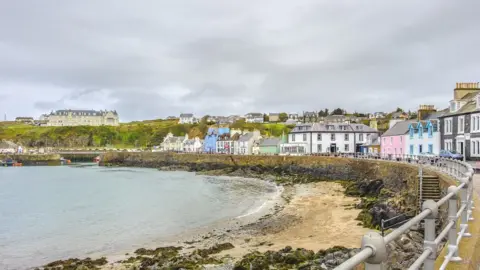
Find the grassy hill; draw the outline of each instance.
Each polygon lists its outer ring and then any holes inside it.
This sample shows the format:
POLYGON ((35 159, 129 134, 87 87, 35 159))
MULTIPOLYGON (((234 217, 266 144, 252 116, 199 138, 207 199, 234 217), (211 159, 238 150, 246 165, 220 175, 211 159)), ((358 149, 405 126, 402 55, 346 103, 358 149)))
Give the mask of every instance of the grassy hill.
MULTIPOLYGON (((147 120, 147 121, 123 123, 116 127, 108 126, 101 126, 97 127, 87 126, 63 127, 39 127, 12 122, 0 122, 0 140, 5 139, 30 147, 70 147, 74 148, 93 147, 104 147, 109 146, 119 148, 148 147, 155 145, 159 145, 167 134, 171 132, 176 136, 182 136, 188 133, 190 137, 198 136, 203 138, 209 127, 217 127, 217 125, 209 125, 208 123, 192 124, 178 124, 176 120, 147 120)), ((274 136, 280 136, 283 132, 288 133, 294 126, 288 125, 271 123, 259 124, 246 123, 243 121, 239 121, 229 126, 232 128, 247 130, 259 129, 263 135, 274 136)))

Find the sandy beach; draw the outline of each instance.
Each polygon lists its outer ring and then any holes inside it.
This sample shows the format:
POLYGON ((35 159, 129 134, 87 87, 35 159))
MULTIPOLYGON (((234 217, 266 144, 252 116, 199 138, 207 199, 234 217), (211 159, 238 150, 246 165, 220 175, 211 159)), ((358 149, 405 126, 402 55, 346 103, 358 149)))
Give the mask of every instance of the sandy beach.
MULTIPOLYGON (((360 199, 344 196, 342 185, 332 182, 319 182, 292 186, 282 187, 281 194, 267 201, 266 205, 256 212, 250 215, 225 222, 219 222, 207 228, 203 228, 173 237, 168 241, 164 239, 155 247, 172 245, 184 247, 182 253, 188 253, 199 248, 207 248, 219 243, 229 242, 233 244, 236 248, 218 253, 217 257, 228 255, 235 260, 252 251, 278 250, 287 246, 291 246, 295 248, 303 248, 316 251, 336 246, 342 246, 355 249, 361 245, 358 240, 368 229, 361 227, 355 219, 360 211, 351 207, 360 199)), ((104 266, 103 269, 129 269, 115 262, 133 255, 133 249, 130 255, 113 255, 108 258, 109 264, 104 266)))

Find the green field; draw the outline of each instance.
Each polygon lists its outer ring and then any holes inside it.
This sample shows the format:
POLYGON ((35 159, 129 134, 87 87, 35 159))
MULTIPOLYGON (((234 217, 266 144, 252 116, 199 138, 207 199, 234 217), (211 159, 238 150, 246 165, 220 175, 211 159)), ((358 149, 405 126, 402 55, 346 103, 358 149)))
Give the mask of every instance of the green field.
MULTIPOLYGON (((199 136, 203 138, 209 127, 217 127, 217 125, 210 125, 206 123, 194 124, 178 124, 176 120, 147 120, 147 121, 123 123, 116 127, 108 126, 101 126, 97 127, 87 126, 63 127, 39 127, 12 122, 0 122, 0 140, 4 139, 12 141, 28 147, 51 147, 74 148, 104 147, 125 148, 142 148, 160 144, 165 136, 170 132, 176 136, 183 136, 187 134, 191 137, 199 136)), ((232 128, 247 130, 259 129, 263 135, 272 136, 281 136, 284 131, 287 134, 294 126, 290 125, 278 124, 272 123, 258 124, 246 123, 243 121, 239 121, 229 126, 232 128)))

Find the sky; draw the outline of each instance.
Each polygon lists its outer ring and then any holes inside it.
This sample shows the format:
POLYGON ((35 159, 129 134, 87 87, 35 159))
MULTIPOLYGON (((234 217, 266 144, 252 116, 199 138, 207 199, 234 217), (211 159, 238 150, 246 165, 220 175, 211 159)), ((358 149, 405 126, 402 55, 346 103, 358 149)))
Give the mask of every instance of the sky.
POLYGON ((414 110, 421 104, 432 104, 444 109, 452 98, 456 82, 480 82, 480 15, 480 1, 419 0, 389 1, 253 0, 232 1, 208 0, 143 1, 101 0, 63 1, 0 0, 0 113, 5 112, 10 120, 18 116, 38 116, 56 109, 116 109, 122 121, 153 119, 193 112, 197 116, 243 114, 250 112, 298 112, 342 108, 350 112, 392 111, 398 107, 414 110))

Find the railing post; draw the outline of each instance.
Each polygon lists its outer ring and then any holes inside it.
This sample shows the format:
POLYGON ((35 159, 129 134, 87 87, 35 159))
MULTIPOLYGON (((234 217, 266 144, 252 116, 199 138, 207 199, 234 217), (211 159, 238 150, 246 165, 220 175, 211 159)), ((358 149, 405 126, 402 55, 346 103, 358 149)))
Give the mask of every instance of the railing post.
MULTIPOLYGON (((468 231, 468 222, 469 220, 468 213, 469 201, 468 203, 469 191, 469 187, 471 186, 469 182, 469 178, 465 177, 461 179, 461 182, 465 184, 461 190, 460 192, 461 200, 461 205, 465 207, 461 214, 460 229, 466 228, 465 229, 463 235, 463 237, 471 237, 471 235, 468 231)), ((459 234, 461 233, 460 231, 459 234)))
MULTIPOLYGON (((457 217, 456 217, 458 209, 457 204, 457 194, 453 194, 453 196, 449 199, 448 204, 448 218, 450 222, 454 221, 454 224, 450 230, 449 229, 448 238, 448 247, 449 253, 453 251, 452 259, 451 257, 450 261, 457 262, 463 260, 459 257, 458 252, 458 248, 456 243, 457 239, 457 217)), ((448 193, 452 193, 456 190, 456 186, 451 185, 448 189, 448 193)))
POLYGON ((371 248, 374 254, 365 261, 365 270, 383 270, 383 266, 382 262, 386 261, 387 257, 387 253, 386 244, 383 237, 379 233, 374 231, 370 231, 365 234, 362 238, 362 249, 367 248, 371 248))
POLYGON ((469 185, 468 194, 467 207, 468 209, 469 221, 474 221, 473 215, 472 215, 474 207, 473 204, 473 177, 474 173, 473 170, 470 170, 469 173, 469 185))
POLYGON ((434 266, 437 255, 437 246, 435 243, 436 234, 435 229, 436 224, 435 223, 436 219, 438 215, 438 206, 435 201, 431 200, 426 200, 422 206, 422 210, 430 209, 431 211, 430 215, 425 218, 424 239, 424 250, 429 249, 432 251, 424 263, 424 270, 434 270, 434 266))

